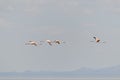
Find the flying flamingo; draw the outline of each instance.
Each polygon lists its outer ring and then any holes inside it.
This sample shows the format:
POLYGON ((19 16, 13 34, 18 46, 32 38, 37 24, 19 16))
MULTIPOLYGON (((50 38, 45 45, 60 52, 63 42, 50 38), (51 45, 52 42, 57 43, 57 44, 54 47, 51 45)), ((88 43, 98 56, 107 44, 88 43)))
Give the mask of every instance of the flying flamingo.
POLYGON ((52 41, 50 40, 46 40, 47 43, 51 46, 52 46, 52 41))
POLYGON ((28 41, 28 42, 24 44, 27 45, 32 45, 37 46, 39 44, 35 41, 30 41, 32 40, 28 41))
POLYGON ((44 40, 46 41, 41 41, 39 42, 44 42, 49 44, 51 47, 53 42, 50 40, 44 40))
MULTIPOLYGON (((100 43, 101 40, 97 37, 92 37, 94 38, 96 43, 100 43)), ((106 41, 105 41, 101 43, 106 43, 106 41)), ((90 41, 93 42, 95 41, 90 41)))
POLYGON ((100 39, 96 37, 93 37, 97 43, 100 42, 100 39))
POLYGON ((64 41, 56 40, 53 42, 57 44, 66 43, 64 41))

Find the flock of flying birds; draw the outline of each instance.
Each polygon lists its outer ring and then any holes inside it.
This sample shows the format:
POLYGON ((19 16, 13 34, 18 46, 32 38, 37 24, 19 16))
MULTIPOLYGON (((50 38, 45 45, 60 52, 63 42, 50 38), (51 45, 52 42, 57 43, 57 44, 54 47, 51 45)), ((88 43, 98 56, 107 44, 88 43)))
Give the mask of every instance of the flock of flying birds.
POLYGON ((29 40, 26 44, 25 42, 25 45, 31 45, 35 46, 42 45, 44 43, 46 43, 50 45, 51 46, 54 44, 59 44, 66 43, 64 41, 60 40, 53 40, 55 41, 50 40, 40 41, 39 42, 30 40, 30 42, 29 40))
MULTIPOLYGON (((51 46, 54 44, 58 44, 58 45, 63 43, 67 43, 61 40, 53 40, 55 41, 50 40, 40 41, 39 42, 30 40, 31 41, 26 42, 25 45, 30 45, 34 46, 43 45, 41 44, 46 43, 51 46)), ((93 37, 95 41, 90 41, 93 42, 100 43, 101 40, 99 38, 95 37, 93 37)), ((101 42, 104 43, 106 42, 101 42)))

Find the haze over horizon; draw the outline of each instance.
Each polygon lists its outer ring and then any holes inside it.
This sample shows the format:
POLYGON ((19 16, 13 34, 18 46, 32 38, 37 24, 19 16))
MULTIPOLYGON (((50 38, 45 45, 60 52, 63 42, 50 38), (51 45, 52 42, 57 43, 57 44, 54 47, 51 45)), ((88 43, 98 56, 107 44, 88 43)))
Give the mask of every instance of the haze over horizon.
POLYGON ((0 49, 1 47, 0 54, 0 72, 10 72, 14 71, 18 72, 31 71, 71 71, 79 69, 84 67, 96 69, 120 65, 120 51, 119 47, 120 47, 119 43, 120 39, 119 35, 120 33, 120 1, 118 0, 0 0, 0 30, 1 42, 0 49), (47 39, 54 40, 58 39, 59 40, 63 40, 67 43, 66 44, 56 45, 50 46, 46 44, 40 46, 34 47, 36 46, 26 46, 25 43, 26 41, 33 40, 38 41, 45 40, 47 39), (106 44, 100 43, 97 44, 93 42, 89 42, 95 39, 93 39, 94 36, 99 37, 102 41, 106 41, 106 44))

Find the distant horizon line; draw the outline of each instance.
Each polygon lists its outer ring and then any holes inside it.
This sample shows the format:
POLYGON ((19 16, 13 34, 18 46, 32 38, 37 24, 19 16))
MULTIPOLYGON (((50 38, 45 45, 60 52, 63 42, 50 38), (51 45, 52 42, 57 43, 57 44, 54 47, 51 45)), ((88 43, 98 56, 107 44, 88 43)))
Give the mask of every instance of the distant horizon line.
POLYGON ((73 72, 83 70, 97 70, 106 69, 119 67, 120 69, 120 65, 115 65, 117 66, 112 66, 99 68, 95 69, 97 68, 86 67, 82 67, 78 69, 72 70, 61 71, 57 70, 59 71, 49 70, 40 70, 37 71, 35 70, 36 71, 32 70, 18 71, 17 70, 15 71, 0 71, 0 73, 9 73, 13 72, 18 73, 23 73, 36 72, 62 72, 60 73, 65 72, 73 72))

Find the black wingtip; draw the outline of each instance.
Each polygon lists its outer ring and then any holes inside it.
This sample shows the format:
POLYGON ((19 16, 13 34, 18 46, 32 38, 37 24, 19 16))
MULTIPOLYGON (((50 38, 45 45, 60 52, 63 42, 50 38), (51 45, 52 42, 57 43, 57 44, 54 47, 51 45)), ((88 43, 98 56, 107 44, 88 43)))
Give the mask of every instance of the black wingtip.
POLYGON ((92 37, 95 39, 96 39, 96 37, 92 37))

